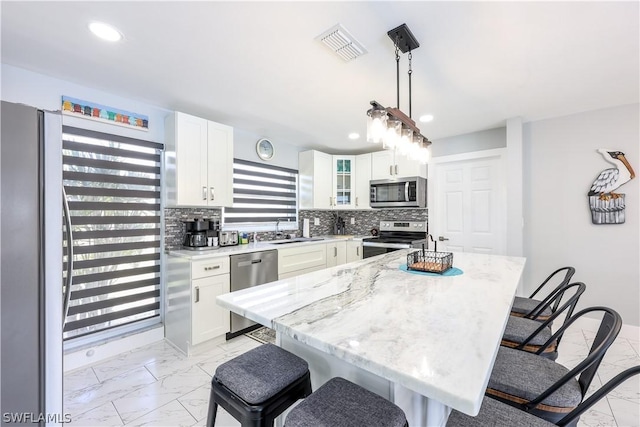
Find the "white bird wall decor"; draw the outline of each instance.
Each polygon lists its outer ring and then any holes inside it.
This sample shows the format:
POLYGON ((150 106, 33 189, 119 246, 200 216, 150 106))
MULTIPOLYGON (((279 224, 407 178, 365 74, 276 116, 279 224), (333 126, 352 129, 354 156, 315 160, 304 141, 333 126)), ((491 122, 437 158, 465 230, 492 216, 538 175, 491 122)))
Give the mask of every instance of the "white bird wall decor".
POLYGON ((592 216, 592 223, 597 225, 604 224, 623 224, 625 221, 625 195, 613 192, 635 177, 635 172, 625 157, 624 153, 616 150, 604 149, 598 149, 598 151, 608 163, 612 163, 615 167, 605 169, 601 172, 593 183, 588 194, 589 203, 592 216))
POLYGON ((607 200, 610 198, 619 198, 619 194, 613 192, 615 190, 635 177, 635 172, 625 157, 624 153, 616 150, 602 149, 597 150, 603 157, 607 161, 616 167, 604 169, 594 181, 588 194, 590 196, 599 196, 600 199, 607 200))

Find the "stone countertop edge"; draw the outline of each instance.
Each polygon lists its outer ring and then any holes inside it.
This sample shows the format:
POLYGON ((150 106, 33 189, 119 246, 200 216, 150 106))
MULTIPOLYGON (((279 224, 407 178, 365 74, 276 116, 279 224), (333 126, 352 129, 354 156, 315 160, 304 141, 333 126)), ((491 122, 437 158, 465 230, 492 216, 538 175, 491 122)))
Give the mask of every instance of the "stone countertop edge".
POLYGON ((361 241, 365 238, 370 236, 330 236, 314 236, 323 238, 323 240, 301 242, 284 244, 273 244, 272 241, 260 241, 242 245, 227 246, 216 249, 208 249, 200 251, 196 251, 181 249, 177 249, 166 251, 166 255, 187 258, 194 260, 198 260, 242 254, 277 249, 305 246, 350 240, 357 241, 361 241))

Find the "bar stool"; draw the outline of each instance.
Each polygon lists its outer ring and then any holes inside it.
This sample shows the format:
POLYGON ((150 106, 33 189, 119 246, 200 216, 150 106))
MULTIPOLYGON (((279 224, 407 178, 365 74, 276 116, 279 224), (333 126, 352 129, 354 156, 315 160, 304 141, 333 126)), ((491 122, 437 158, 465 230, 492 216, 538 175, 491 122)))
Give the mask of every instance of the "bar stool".
POLYGON ((249 351, 219 366, 213 376, 208 412, 207 427, 214 427, 218 404, 220 405, 245 427, 264 427, 273 425, 274 419, 295 402, 311 394, 311 380, 307 362, 291 353, 272 344, 266 344, 249 351))
POLYGON ((287 416, 285 422, 285 427, 315 427, 319 426, 328 427, 372 426, 389 427, 404 427, 408 425, 404 412, 398 406, 376 394, 340 377, 331 379, 293 409, 287 416))

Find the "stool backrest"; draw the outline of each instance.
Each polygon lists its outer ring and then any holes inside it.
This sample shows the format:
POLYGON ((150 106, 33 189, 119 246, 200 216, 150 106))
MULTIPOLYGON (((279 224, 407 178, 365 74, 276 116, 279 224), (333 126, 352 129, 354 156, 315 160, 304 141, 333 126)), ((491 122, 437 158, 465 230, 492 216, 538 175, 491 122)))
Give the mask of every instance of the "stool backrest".
POLYGON ((591 348, 585 363, 589 358, 593 358, 591 363, 585 364, 585 368, 580 375, 579 381, 584 397, 598 368, 606 352, 610 346, 615 340, 622 326, 622 320, 620 315, 612 309, 605 309, 602 320, 591 348))
POLYGON ((560 335, 579 318, 586 314, 599 311, 603 312, 603 317, 599 328, 591 348, 587 357, 567 373, 554 384, 534 399, 528 402, 525 406, 532 408, 555 392, 563 385, 569 381, 574 380, 579 375, 578 381, 581 389, 583 398, 606 352, 617 336, 622 326, 622 320, 620 316, 616 311, 606 307, 592 307, 580 311, 569 319, 566 320, 563 325, 549 340, 543 347, 545 347, 560 335))
MULTIPOLYGON (((558 292, 563 294, 572 288, 575 288, 575 293, 558 309, 545 321, 541 323, 539 327, 516 348, 523 349, 527 345, 543 330, 549 327, 552 322, 566 310, 565 324, 568 319, 570 319, 579 298, 586 291, 586 284, 578 282, 564 285, 558 292)), ((561 329, 553 337, 544 344, 541 347, 536 353, 541 354, 546 350, 548 346, 555 343, 556 348, 559 344, 565 329, 561 329)))
POLYGON ((557 423, 558 426, 564 426, 568 425, 577 419, 582 414, 590 408, 613 389, 617 387, 617 386, 631 377, 640 374, 640 365, 628 369, 620 373, 600 388, 593 394, 574 409, 557 423))
POLYGON ((530 314, 534 314, 536 315, 542 312, 542 309, 546 307, 550 301, 553 301, 552 312, 556 311, 562 299, 562 294, 560 298, 556 298, 559 290, 569 283, 572 277, 575 273, 575 268, 568 266, 567 267, 563 267, 556 270, 548 276, 536 290, 531 294, 529 298, 532 298, 553 279, 555 281, 560 280, 560 281, 556 288, 550 292, 530 314), (564 277, 561 275, 564 274, 564 277))

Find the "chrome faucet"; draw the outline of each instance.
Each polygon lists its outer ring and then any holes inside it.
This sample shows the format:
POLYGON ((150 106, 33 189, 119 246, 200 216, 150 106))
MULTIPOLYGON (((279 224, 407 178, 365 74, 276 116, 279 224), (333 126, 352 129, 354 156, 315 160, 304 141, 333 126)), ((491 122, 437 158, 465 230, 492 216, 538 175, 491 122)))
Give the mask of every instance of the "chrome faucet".
POLYGON ((284 220, 286 220, 288 223, 290 219, 291 218, 277 218, 276 225, 276 238, 278 238, 282 236, 283 234, 279 229, 279 223, 284 220))

